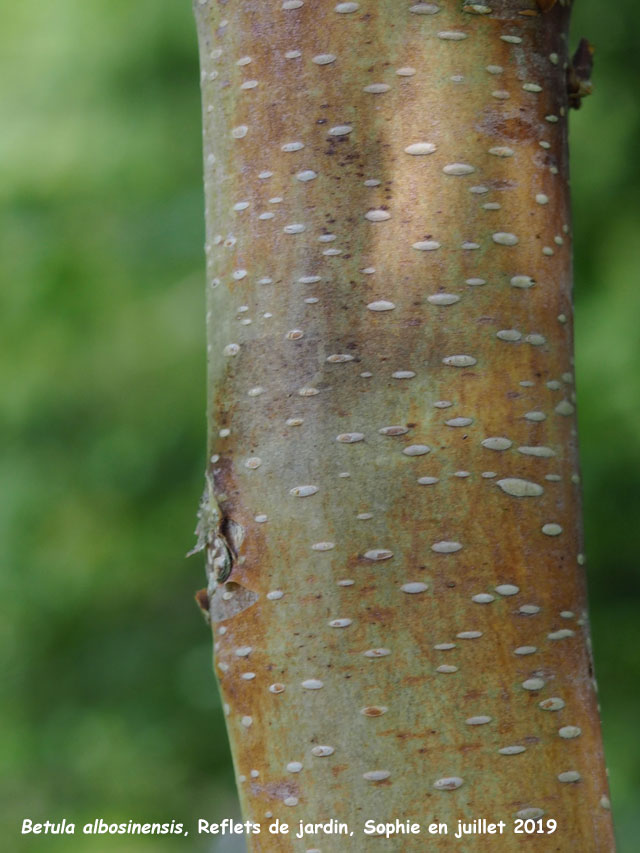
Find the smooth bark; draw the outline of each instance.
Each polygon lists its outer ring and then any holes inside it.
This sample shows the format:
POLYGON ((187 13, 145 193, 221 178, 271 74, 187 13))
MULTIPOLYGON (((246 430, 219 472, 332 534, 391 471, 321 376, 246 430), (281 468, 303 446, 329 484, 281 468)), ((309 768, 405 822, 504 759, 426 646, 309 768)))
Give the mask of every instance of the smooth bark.
POLYGON ((528 839, 535 850, 614 850, 588 634, 582 549, 572 350, 571 257, 567 139, 568 3, 499 0, 482 4, 363 1, 201 0, 196 5, 202 73, 207 230, 210 460, 199 525, 210 583, 198 598, 214 628, 216 661, 244 816, 263 824, 262 834, 247 839, 253 851, 486 850, 519 850, 526 837, 512 833, 515 816, 554 818, 557 832, 528 839), (407 836, 384 841, 362 835, 364 820, 448 821, 450 837, 407 836), (348 820, 355 838, 268 836, 264 827, 271 815, 287 822, 348 820), (507 820, 505 835, 453 839, 458 820, 507 820))

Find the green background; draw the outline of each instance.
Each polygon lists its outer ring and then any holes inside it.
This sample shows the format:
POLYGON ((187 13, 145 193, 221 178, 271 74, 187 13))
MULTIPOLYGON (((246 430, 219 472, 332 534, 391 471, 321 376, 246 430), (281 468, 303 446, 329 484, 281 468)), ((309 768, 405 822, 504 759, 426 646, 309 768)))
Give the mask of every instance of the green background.
MULTIPOLYGON (((43 839, 22 842, 15 832, 22 817, 121 820, 220 819, 236 809, 222 714, 210 668, 210 637, 191 596, 204 580, 201 557, 185 562, 202 482, 205 448, 204 243, 198 69, 194 22, 188 0, 22 0, 5 6, 0 34, 0 305, 0 436, 0 506, 2 717, 0 722, 1 810, 7 849, 42 847, 43 839)), ((640 577, 637 554, 640 511, 640 181, 637 38, 640 8, 635 0, 618 0, 610 10, 601 0, 578 0, 574 15, 574 38, 585 34, 597 45, 596 93, 572 119, 572 172, 576 258, 577 366, 589 581, 595 654, 617 831, 622 853, 635 853, 640 835, 640 756, 638 732, 640 681, 640 577)), ((47 840, 46 850, 173 851, 186 846, 178 839, 118 839, 92 844, 82 837, 47 840)), ((227 850, 193 836, 189 848, 227 850)))

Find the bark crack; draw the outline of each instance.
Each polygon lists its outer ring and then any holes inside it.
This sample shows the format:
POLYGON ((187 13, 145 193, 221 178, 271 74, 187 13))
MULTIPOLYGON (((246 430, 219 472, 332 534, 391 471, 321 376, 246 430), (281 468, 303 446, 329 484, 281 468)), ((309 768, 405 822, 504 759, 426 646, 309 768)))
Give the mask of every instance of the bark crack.
POLYGON ((244 528, 227 516, 220 506, 215 494, 213 477, 208 472, 205 476, 205 487, 200 501, 195 532, 197 539, 196 545, 186 556, 190 556, 201 551, 205 551, 209 595, 213 594, 218 585, 225 582, 231 574, 238 557, 238 550, 244 538, 244 528))

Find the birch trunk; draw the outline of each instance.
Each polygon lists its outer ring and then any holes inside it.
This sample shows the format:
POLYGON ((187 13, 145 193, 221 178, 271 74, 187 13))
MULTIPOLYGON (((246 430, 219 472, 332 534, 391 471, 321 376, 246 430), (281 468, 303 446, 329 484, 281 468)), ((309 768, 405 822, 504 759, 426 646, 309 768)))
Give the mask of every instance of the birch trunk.
POLYGON ((210 583, 198 598, 214 628, 216 659, 243 813, 263 828, 247 840, 252 851, 493 850, 519 850, 527 837, 513 832, 515 818, 555 819, 558 830, 527 839, 535 850, 614 850, 589 644, 583 566, 572 354, 571 253, 567 147, 568 1, 488 0, 489 4, 305 0, 196 0, 202 76, 207 231, 210 461, 199 526, 210 583), (420 821, 423 834, 380 839, 362 834, 365 819, 420 821), (348 822, 354 837, 295 837, 294 826, 333 818, 348 822), (484 818, 508 823, 503 836, 481 835, 454 839, 458 820, 484 818), (434 821, 449 823, 449 836, 428 837, 423 827, 434 821), (269 817, 289 823, 292 835, 269 835, 269 817))

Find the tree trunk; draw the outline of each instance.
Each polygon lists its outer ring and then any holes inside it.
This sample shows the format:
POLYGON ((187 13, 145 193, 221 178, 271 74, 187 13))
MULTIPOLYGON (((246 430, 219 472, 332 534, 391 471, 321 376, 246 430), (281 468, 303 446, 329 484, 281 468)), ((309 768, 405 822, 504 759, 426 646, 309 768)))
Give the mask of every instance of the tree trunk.
POLYGON ((572 361, 571 251, 567 147, 568 1, 488 0, 489 4, 290 0, 196 0, 202 74, 207 222, 210 460, 199 528, 210 583, 198 598, 214 628, 216 661, 244 816, 263 828, 247 840, 252 851, 425 850, 519 850, 527 835, 514 834, 517 818, 543 818, 536 828, 555 833, 531 838, 535 850, 614 850, 586 618, 572 361), (363 833, 364 821, 419 821, 423 832, 380 840, 363 833), (294 836, 298 823, 330 820, 347 821, 354 837, 294 836), (503 837, 485 834, 454 839, 458 820, 505 820, 503 837), (288 822, 292 835, 269 835, 269 818, 288 822), (449 823, 449 836, 428 836, 428 823, 449 823))

